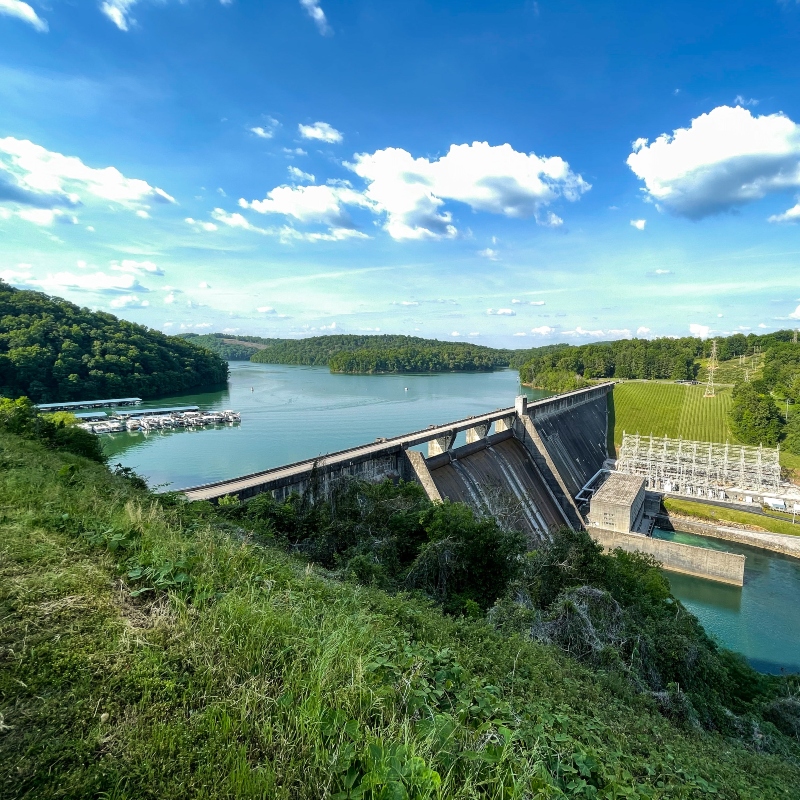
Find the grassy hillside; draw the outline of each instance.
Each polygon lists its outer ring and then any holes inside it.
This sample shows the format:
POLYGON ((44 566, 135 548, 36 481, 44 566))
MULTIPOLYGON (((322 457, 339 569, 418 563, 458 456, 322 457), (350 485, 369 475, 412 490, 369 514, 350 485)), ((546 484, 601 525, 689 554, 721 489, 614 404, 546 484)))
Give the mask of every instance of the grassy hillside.
MULTIPOLYGON (((730 387, 717 388, 715 398, 704 398, 704 385, 685 385, 663 382, 631 381, 616 385, 613 394, 613 444, 618 449, 622 441, 623 432, 691 439, 700 441, 735 442, 737 438, 731 433, 728 415, 732 402, 730 387)), ((795 482, 800 478, 800 456, 789 453, 782 448, 780 455, 781 463, 795 482)))
MULTIPOLYGON (((553 646, 498 633, 482 619, 448 618, 425 601, 336 581, 321 568, 295 560, 212 513, 160 500, 98 464, 0 433, 0 795, 5 798, 215 798, 530 798, 791 798, 800 782, 799 746, 770 725, 742 715, 740 738, 728 738, 681 723, 681 706, 674 706, 675 722, 658 713, 654 699, 606 673, 585 668, 553 646)), ((674 687, 664 695, 680 700, 674 687)))
POLYGON ((766 515, 751 513, 709 504, 693 502, 687 500, 669 497, 664 499, 664 505, 668 512, 693 517, 704 520, 722 523, 731 522, 758 527, 771 532, 789 535, 800 535, 800 524, 793 524, 790 517, 776 513, 766 515))
POLYGON ((623 432, 698 440, 722 442, 734 439, 729 429, 728 414, 731 404, 731 388, 717 389, 715 398, 704 398, 704 385, 683 385, 672 383, 650 382, 628 382, 616 385, 613 392, 614 404, 614 443, 617 447, 621 444, 623 432))
MULTIPOLYGON (((732 385, 744 381, 746 375, 752 380, 756 380, 762 377, 764 362, 763 354, 755 356, 747 356, 743 365, 738 358, 718 362, 718 366, 715 376, 715 383, 732 385)), ((707 367, 709 359, 700 359, 697 379, 702 382, 706 381, 708 376, 707 367)))

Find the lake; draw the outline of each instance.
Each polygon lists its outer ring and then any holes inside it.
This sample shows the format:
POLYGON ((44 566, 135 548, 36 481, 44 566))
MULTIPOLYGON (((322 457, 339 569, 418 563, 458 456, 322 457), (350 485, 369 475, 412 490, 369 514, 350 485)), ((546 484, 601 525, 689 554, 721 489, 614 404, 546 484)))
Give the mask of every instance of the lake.
MULTIPOLYGON (((532 400, 546 395, 520 386, 517 371, 372 376, 330 374, 327 368, 256 364, 232 361, 228 389, 159 399, 142 406, 198 405, 205 410, 235 409, 243 418, 240 426, 143 433, 121 433, 102 437, 112 464, 119 462, 146 477, 152 486, 177 489, 251 473, 373 441, 377 437, 389 437, 512 405, 517 394, 524 393, 532 400)), ((741 588, 667 572, 673 592, 723 645, 743 654, 756 668, 767 672, 800 671, 800 561, 734 543, 686 534, 661 531, 659 537, 746 554, 745 585, 741 588)), ((465 443, 463 432, 456 443, 465 443)))
MULTIPOLYGON (((230 362, 230 378, 227 390, 181 395, 143 403, 141 408, 196 404, 204 410, 235 409, 243 418, 239 426, 104 435, 104 447, 113 464, 119 462, 146 477, 152 485, 178 489, 255 472, 374 441, 378 437, 390 437, 513 405, 515 396, 524 392, 531 400, 543 397, 547 393, 521 388, 516 370, 503 370, 486 373, 454 373, 405 375, 353 375, 331 374, 327 367, 306 367, 230 362)), ((464 432, 456 443, 465 443, 464 432)))

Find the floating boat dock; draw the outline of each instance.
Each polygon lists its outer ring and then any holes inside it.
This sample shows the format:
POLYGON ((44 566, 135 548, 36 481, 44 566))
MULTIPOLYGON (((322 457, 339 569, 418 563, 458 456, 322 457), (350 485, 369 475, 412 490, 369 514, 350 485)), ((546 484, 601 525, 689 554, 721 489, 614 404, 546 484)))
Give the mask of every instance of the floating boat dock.
POLYGON ((104 414, 92 414, 92 419, 86 419, 77 425, 81 428, 95 434, 113 433, 127 431, 141 431, 146 433, 157 430, 206 427, 214 425, 231 425, 240 423, 241 416, 233 410, 215 411, 200 411, 197 406, 180 406, 169 408, 147 409, 132 411, 114 411, 110 417, 104 414))

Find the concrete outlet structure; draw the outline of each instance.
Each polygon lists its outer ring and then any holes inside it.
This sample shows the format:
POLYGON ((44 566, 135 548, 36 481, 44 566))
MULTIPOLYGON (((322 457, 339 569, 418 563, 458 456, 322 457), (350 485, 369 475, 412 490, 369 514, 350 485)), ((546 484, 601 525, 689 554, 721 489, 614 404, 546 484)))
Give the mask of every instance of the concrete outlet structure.
POLYGON ((590 524, 605 529, 625 533, 637 530, 644 514, 645 498, 645 481, 641 476, 612 473, 591 499, 589 519, 590 524))

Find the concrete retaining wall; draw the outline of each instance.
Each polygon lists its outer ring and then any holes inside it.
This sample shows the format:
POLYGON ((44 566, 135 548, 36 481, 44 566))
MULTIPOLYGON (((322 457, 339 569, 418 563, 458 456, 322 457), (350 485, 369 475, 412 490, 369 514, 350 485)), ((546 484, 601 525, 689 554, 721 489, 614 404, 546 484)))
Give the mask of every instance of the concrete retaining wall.
POLYGON ((620 548, 629 552, 639 552, 651 555, 657 559, 665 569, 741 586, 743 582, 745 560, 744 556, 651 538, 642 535, 621 533, 589 526, 588 531, 594 540, 607 549, 620 548))
POLYGON ((746 545, 779 553, 800 559, 800 535, 794 536, 722 525, 677 515, 662 515, 657 516, 656 524, 662 529, 681 531, 735 542, 746 545))

